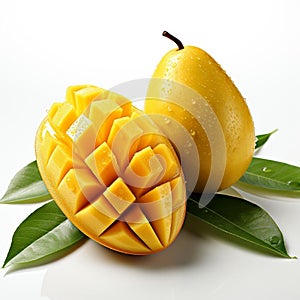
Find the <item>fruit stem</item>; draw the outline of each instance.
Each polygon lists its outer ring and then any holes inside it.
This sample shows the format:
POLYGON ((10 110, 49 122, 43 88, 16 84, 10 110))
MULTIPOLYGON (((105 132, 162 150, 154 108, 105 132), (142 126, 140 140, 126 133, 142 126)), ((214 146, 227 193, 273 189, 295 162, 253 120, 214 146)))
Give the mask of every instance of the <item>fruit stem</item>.
POLYGON ((184 47, 181 41, 174 36, 167 32, 168 31, 163 31, 162 35, 168 38, 176 43, 178 47, 178 50, 180 50, 184 49, 184 47))

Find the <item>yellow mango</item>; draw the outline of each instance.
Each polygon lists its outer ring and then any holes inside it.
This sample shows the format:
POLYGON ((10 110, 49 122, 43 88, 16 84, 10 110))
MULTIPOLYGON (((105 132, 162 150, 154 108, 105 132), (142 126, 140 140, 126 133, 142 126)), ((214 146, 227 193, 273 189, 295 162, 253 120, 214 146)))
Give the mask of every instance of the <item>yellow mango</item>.
POLYGON ((196 183, 190 187, 191 191, 202 193, 213 193, 227 188, 237 182, 247 169, 252 159, 255 146, 255 134, 254 125, 250 111, 245 100, 231 79, 214 59, 206 51, 194 46, 183 46, 179 40, 165 31, 163 35, 177 43, 178 47, 169 51, 162 57, 155 70, 148 90, 144 109, 147 114, 153 114, 161 117, 158 121, 160 128, 171 138, 177 137, 175 145, 178 149, 183 149, 181 157, 182 164, 186 163, 186 167, 182 167, 189 182, 191 178, 191 169, 198 173, 196 183), (196 153, 191 154, 192 144, 189 138, 194 142, 196 153), (177 126, 186 129, 180 132, 177 126))
POLYGON ((179 160, 171 144, 150 117, 135 108, 129 100, 118 94, 90 85, 68 87, 65 102, 53 104, 38 130, 36 138, 36 154, 38 166, 43 179, 53 198, 64 213, 75 226, 93 240, 109 248, 123 253, 139 255, 151 254, 166 248, 174 241, 183 224, 186 208, 186 198, 185 181, 179 160))

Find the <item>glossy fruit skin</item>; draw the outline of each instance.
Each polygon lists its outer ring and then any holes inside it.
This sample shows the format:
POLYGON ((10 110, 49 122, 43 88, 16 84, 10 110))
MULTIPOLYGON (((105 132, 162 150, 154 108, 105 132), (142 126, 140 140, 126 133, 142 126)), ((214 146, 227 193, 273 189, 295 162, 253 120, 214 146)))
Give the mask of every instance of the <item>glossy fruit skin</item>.
MULTIPOLYGON (((153 79, 157 78, 164 79, 158 83, 149 86, 148 95, 145 102, 145 113, 162 114, 174 118, 184 126, 188 131, 193 133, 193 137, 198 149, 200 164, 199 177, 193 192, 203 192, 206 186, 211 171, 212 153, 208 137, 203 128, 195 119, 193 115, 198 112, 189 113, 185 108, 185 104, 183 101, 178 105, 167 101, 161 98, 149 97, 149 95, 156 94, 163 90, 165 94, 171 95, 176 97, 174 90, 172 90, 172 82, 176 82, 191 88, 202 96, 212 109, 219 121, 223 132, 225 143, 225 169, 219 171, 222 178, 218 190, 222 190, 234 184, 241 177, 248 167, 250 163, 254 152, 255 140, 254 124, 248 107, 245 100, 230 78, 216 61, 207 53, 198 47, 190 46, 185 46, 183 50, 174 49, 170 51, 162 58, 153 74, 153 79), (169 82, 169 87, 167 92, 164 81, 169 82)), ((162 129, 165 125, 161 123, 162 129)), ((219 153, 222 154, 220 149, 219 153)))
POLYGON ((39 128, 36 137, 36 157, 41 176, 54 200, 70 221, 81 231, 89 237, 102 245, 119 252, 136 255, 145 255, 154 253, 165 249, 174 241, 182 226, 185 218, 186 200, 185 182, 177 156, 168 140, 151 119, 133 106, 131 101, 120 95, 92 86, 83 85, 68 88, 65 102, 53 104, 39 128), (136 179, 140 180, 141 185, 137 184, 136 179), (155 164, 156 168, 151 169, 155 164))

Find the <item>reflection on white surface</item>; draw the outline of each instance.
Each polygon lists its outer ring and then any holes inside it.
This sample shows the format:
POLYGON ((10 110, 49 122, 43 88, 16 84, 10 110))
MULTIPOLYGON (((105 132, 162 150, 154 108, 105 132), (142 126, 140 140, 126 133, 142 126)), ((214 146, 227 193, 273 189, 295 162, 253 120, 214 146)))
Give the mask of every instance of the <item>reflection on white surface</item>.
POLYGON ((42 282, 41 295, 52 300, 107 299, 128 299, 132 300, 145 299, 193 299, 196 295, 206 300, 235 299, 261 299, 260 295, 266 295, 268 299, 277 299, 288 291, 289 299, 298 299, 300 291, 297 287, 299 279, 295 276, 282 284, 284 276, 281 272, 283 265, 287 273, 296 274, 299 264, 298 260, 288 260, 270 256, 254 251, 249 250, 242 245, 226 242, 227 237, 219 234, 208 227, 192 219, 188 219, 185 228, 172 246, 164 251, 154 255, 139 257, 124 255, 113 252, 93 242, 89 241, 71 255, 56 263, 50 264, 42 282), (195 226, 200 226, 199 230, 194 230, 195 226))
POLYGON ((200 253, 196 253, 196 240, 187 232, 183 232, 174 244, 167 250, 157 254, 148 256, 129 256, 113 252, 89 240, 83 248, 79 249, 71 261, 66 259, 63 264, 58 264, 54 265, 48 269, 45 275, 42 287, 42 295, 54 300, 73 299, 82 299, 85 295, 91 299, 95 299, 99 297, 106 299, 115 299, 119 298, 126 299, 152 299, 157 298, 172 299, 176 294, 178 288, 184 279, 182 271, 199 259, 200 253))
POLYGON ((42 287, 42 295, 54 300, 73 299, 82 299, 86 297, 93 299, 101 298, 106 299, 176 299, 192 296, 197 290, 210 291, 223 284, 225 279, 217 267, 213 272, 206 259, 210 253, 205 253, 206 247, 199 246, 199 242, 202 238, 184 229, 172 246, 163 252, 153 255, 141 257, 129 256, 116 253, 106 249, 90 241, 81 249, 70 260, 66 260, 62 263, 49 268, 45 275, 42 287), (215 278, 211 280, 212 273, 215 278), (210 268, 209 274, 207 268, 210 268))
POLYGON ((40 291, 37 287, 41 286, 46 272, 45 268, 32 268, 34 269, 23 270, 17 271, 10 273, 6 270, 2 269, 0 275, 0 283, 1 299, 14 300, 20 299, 21 300, 51 300, 45 296, 41 298, 40 291))
MULTIPOLYGON (((168 299, 192 299, 196 297, 207 300, 230 300, 270 299, 279 299, 284 296, 288 299, 299 299, 300 293, 298 286, 299 260, 290 260, 270 256, 234 242, 225 235, 221 235, 216 231, 192 218, 188 218, 185 226, 174 244, 164 251, 154 255, 137 257, 120 254, 109 250, 89 240, 71 254, 55 262, 42 266, 10 273, 4 276, 6 270, 2 270, 0 285, 1 292, 10 300, 65 300, 128 299, 133 300, 168 299), (287 275, 290 280, 285 280, 287 275)), ((296 208, 295 203, 289 208, 290 212, 296 208)))

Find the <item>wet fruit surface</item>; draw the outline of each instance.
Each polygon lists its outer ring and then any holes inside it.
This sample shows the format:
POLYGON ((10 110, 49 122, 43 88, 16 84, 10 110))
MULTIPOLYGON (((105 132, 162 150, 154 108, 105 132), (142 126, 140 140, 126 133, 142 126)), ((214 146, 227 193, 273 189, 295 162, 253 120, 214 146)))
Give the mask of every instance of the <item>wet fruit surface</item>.
POLYGON ((36 139, 36 153, 39 169, 46 185, 53 198, 72 223, 88 236, 103 245, 120 252, 132 254, 150 254, 164 249, 172 243, 181 229, 185 216, 186 198, 184 177, 177 156, 170 143, 151 119, 133 106, 129 100, 117 94, 92 86, 76 86, 68 88, 65 103, 54 103, 39 128, 36 139))
MULTIPOLYGON (((207 53, 198 47, 186 46, 184 48, 171 50, 162 58, 154 72, 152 82, 149 87, 148 94, 145 104, 145 112, 151 114, 160 114, 173 119, 183 125, 193 138, 198 150, 200 165, 198 181, 195 188, 195 192, 202 192, 207 187, 207 192, 213 192, 224 189, 232 185, 243 175, 250 163, 253 155, 255 142, 254 125, 246 102, 232 81, 217 62, 207 53), (217 186, 207 186, 210 177, 211 182, 221 179, 217 186)), ((162 130, 168 130, 169 124, 162 124, 162 130)), ((193 168, 193 160, 187 168, 193 168)), ((183 143, 186 137, 182 137, 183 143)))

